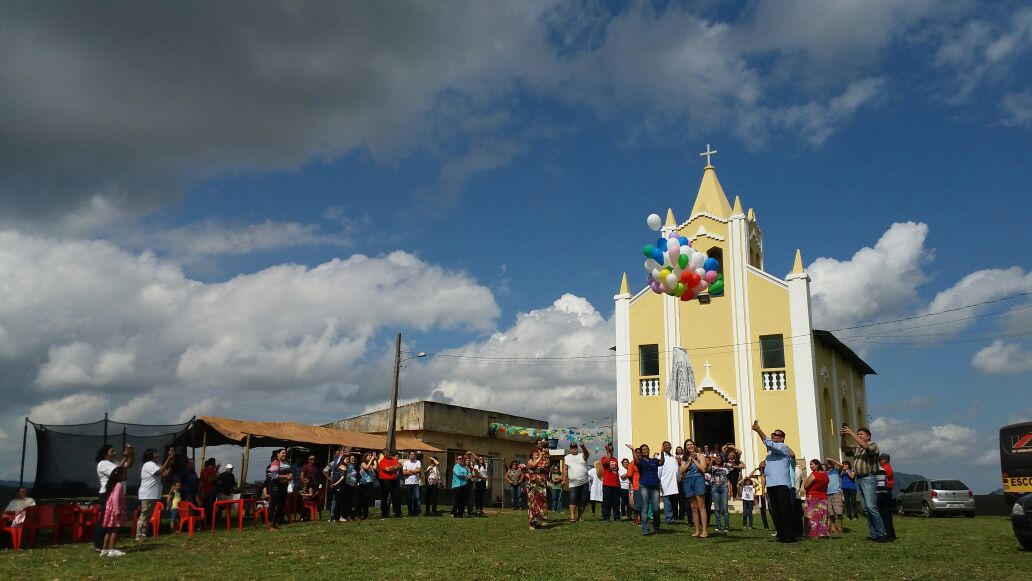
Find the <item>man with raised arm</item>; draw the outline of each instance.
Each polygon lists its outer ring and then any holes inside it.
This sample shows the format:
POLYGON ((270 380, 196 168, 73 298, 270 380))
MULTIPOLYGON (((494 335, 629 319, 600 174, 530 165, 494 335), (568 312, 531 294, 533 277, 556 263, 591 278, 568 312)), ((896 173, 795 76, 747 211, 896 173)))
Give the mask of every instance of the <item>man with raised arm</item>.
POLYGON ((798 521, 794 516, 792 488, 793 484, 790 474, 791 466, 794 462, 795 454, 785 443, 785 433, 781 430, 776 430, 768 437, 760 426, 758 421, 754 421, 752 428, 761 439, 768 452, 765 461, 765 471, 766 487, 777 535, 777 541, 783 543, 795 543, 802 533, 798 521))

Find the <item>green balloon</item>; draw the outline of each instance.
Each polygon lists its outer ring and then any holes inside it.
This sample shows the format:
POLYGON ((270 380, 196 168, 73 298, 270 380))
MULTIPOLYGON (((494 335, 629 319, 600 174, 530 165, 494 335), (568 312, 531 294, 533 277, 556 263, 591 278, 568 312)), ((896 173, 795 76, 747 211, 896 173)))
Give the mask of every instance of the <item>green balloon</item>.
POLYGON ((643 249, 643 253, 646 258, 652 258, 655 247, 654 246, 650 244, 646 244, 643 249))
POLYGON ((683 295, 686 289, 685 290, 685 285, 682 283, 678 283, 676 289, 675 287, 674 296, 675 296, 679 297, 683 295))
POLYGON ((681 254, 678 258, 678 266, 682 269, 686 268, 689 262, 689 258, 686 254, 681 254))
POLYGON ((709 293, 715 295, 723 293, 724 288, 724 284, 722 280, 717 280, 712 284, 708 287, 709 293))

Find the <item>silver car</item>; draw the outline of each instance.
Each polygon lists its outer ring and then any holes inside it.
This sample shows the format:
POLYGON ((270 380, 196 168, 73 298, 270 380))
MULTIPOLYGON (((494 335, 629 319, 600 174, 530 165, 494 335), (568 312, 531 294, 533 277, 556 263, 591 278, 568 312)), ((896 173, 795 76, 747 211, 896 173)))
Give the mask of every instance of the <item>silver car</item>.
POLYGON ((962 514, 972 519, 975 515, 975 501, 973 493, 965 484, 958 480, 918 480, 910 483, 897 497, 896 506, 898 514, 919 514, 926 517, 947 514, 962 514))

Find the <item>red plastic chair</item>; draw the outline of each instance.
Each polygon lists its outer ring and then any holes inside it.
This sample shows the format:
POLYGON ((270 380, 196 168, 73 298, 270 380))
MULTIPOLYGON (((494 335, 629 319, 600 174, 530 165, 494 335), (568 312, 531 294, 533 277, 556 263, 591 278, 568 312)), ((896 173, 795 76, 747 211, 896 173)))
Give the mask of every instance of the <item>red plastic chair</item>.
POLYGON ((54 515, 54 505, 37 505, 25 509, 26 513, 26 518, 23 527, 23 538, 27 543, 28 548, 34 546, 37 532, 41 529, 53 530, 55 526, 54 515), (24 536, 27 533, 27 540, 24 536))
POLYGON ((199 523, 203 524, 205 521, 205 509, 194 505, 189 501, 180 501, 177 506, 179 514, 179 530, 181 533, 184 524, 188 526, 188 536, 192 537, 195 530, 195 523, 199 523))
MULTIPOLYGON (((153 530, 153 536, 158 538, 161 520, 161 516, 164 509, 164 505, 161 501, 157 501, 151 516, 149 522, 153 530)), ((139 506, 134 512, 130 536, 135 538, 137 531, 137 527, 141 509, 139 506)))
POLYGON ((4 514, 2 517, 2 532, 10 534, 11 538, 12 548, 14 550, 20 550, 23 531, 21 526, 16 527, 12 526, 12 522, 15 516, 14 514, 4 514))
POLYGON ((263 518, 263 524, 268 525, 268 518, 269 518, 267 505, 263 503, 255 505, 253 514, 254 518, 254 526, 257 527, 258 525, 259 518, 263 518))
POLYGON ((52 539, 52 544, 56 545, 59 544, 60 537, 62 532, 67 531, 73 543, 77 542, 76 534, 76 530, 79 524, 79 510, 77 506, 73 504, 62 504, 54 506, 54 523, 52 539))
POLYGON ((77 542, 85 538, 91 538, 99 518, 99 504, 95 503, 84 509, 79 508, 78 523, 75 530, 73 540, 77 542))

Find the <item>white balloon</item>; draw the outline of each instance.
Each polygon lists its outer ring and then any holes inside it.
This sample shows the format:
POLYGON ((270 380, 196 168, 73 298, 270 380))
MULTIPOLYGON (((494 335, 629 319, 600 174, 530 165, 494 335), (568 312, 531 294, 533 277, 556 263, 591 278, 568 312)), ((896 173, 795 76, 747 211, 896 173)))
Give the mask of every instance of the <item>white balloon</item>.
POLYGON ((659 231, 661 227, 661 217, 657 214, 650 214, 647 219, 647 223, 650 229, 654 231, 659 231))
POLYGON ((654 268, 651 273, 652 278, 658 283, 663 284, 664 280, 660 273, 660 268, 654 268))
POLYGON ((699 276, 704 278, 705 274, 706 271, 702 268, 696 268, 695 271, 699 276))
POLYGON ((668 289, 676 289, 678 281, 678 277, 672 273, 667 275, 665 282, 668 289))
POLYGON ((701 252, 695 251, 690 259, 689 264, 692 269, 698 269, 702 267, 706 259, 706 255, 701 252))
POLYGON ((650 258, 645 261, 644 265, 646 272, 650 272, 650 273, 654 270, 658 269, 660 265, 655 260, 650 258))

